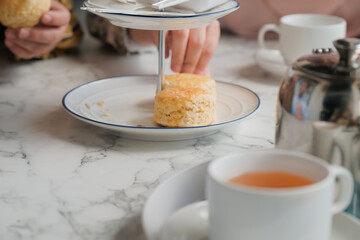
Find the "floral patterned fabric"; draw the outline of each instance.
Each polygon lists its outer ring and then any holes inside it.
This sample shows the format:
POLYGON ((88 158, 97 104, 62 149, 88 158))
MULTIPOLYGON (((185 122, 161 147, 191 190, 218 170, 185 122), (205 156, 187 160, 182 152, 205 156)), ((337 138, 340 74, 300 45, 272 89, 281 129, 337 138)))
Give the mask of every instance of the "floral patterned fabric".
POLYGON ((88 13, 87 16, 87 27, 91 35, 101 41, 115 49, 118 53, 125 55, 131 54, 128 47, 129 40, 128 29, 115 26, 111 24, 108 20, 94 14, 88 13))

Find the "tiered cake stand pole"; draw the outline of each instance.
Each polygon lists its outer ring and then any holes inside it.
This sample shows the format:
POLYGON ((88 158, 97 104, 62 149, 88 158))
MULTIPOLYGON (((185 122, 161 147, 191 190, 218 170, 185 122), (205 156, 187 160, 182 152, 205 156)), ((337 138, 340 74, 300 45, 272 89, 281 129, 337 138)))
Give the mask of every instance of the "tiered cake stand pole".
POLYGON ((162 89, 162 84, 164 80, 164 76, 165 50, 165 32, 164 30, 160 30, 159 33, 158 52, 158 77, 157 88, 157 92, 160 92, 162 89))

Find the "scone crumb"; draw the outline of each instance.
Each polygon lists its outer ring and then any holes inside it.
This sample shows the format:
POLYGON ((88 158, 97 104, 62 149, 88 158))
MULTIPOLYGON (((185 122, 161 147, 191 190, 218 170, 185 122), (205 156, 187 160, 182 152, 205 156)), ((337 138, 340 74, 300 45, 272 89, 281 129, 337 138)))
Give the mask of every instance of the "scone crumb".
POLYGON ((139 124, 138 123, 137 127, 145 127, 143 125, 139 124))
POLYGON ((100 101, 96 103, 98 106, 103 107, 105 103, 103 100, 101 101, 100 101))
POLYGON ((112 115, 109 113, 105 113, 104 112, 103 117, 110 117, 112 115))
POLYGON ((85 105, 87 109, 91 109, 91 105, 86 103, 85 105))

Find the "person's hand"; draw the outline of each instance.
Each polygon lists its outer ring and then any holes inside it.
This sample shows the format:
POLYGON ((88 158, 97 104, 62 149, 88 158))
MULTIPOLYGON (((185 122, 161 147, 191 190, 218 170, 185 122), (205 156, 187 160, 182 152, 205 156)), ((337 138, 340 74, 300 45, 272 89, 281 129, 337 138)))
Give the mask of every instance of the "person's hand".
POLYGON ((5 32, 5 44, 8 48, 12 52, 19 57, 25 59, 30 59, 51 51, 62 40, 65 35, 67 27, 70 21, 70 11, 57 1, 53 1, 50 10, 41 17, 41 22, 37 25, 31 28, 12 29, 8 28, 5 32))
MULTIPOLYGON (((219 42, 220 34, 220 26, 218 21, 215 21, 206 27, 187 30, 182 30, 166 31, 166 47, 165 54, 167 59, 170 55, 171 50, 171 69, 175 72, 188 73, 192 73, 204 75, 210 75, 210 73, 208 65, 212 57, 219 42)), ((158 45, 158 31, 152 31, 138 30, 130 29, 130 35, 134 41, 142 45, 147 45, 151 44, 158 45)))

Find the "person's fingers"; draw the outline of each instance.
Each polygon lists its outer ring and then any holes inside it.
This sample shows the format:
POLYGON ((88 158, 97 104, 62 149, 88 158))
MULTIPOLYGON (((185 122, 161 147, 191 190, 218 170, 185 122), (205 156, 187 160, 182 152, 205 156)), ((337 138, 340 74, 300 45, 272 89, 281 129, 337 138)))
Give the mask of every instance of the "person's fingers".
POLYGON ((49 11, 43 14, 41 18, 41 22, 45 25, 50 26, 62 26, 67 25, 70 21, 71 16, 69 11, 65 6, 58 2, 53 1, 51 5, 51 7, 49 11))
POLYGON ((12 42, 24 49, 35 54, 42 50, 43 49, 47 47, 48 47, 48 45, 34 42, 20 39, 18 38, 14 38, 16 39, 12 39, 12 42))
POLYGON ((64 26, 56 28, 51 27, 37 26, 39 27, 29 28, 25 28, 19 29, 17 34, 20 39, 25 40, 46 44, 59 42, 63 37, 66 30, 66 26, 64 26))
POLYGON ((171 62, 171 69, 175 72, 180 72, 182 68, 184 61, 185 56, 188 42, 189 34, 189 30, 175 30, 177 31, 172 31, 172 36, 171 49, 172 53, 171 62))
POLYGON ((202 50, 201 56, 199 60, 195 69, 194 73, 199 74, 206 74, 205 71, 218 45, 220 37, 220 25, 218 21, 215 21, 215 22, 208 26, 206 30, 206 38, 203 49, 202 50))
POLYGON ((190 33, 185 57, 181 72, 186 73, 193 73, 196 67, 201 56, 206 38, 206 28, 202 27, 203 28, 198 28, 190 30, 190 33))
POLYGON ((9 50, 15 54, 17 56, 24 59, 30 59, 34 57, 33 53, 32 53, 18 45, 13 41, 8 39, 5 39, 5 44, 9 50))
POLYGON ((17 38, 17 31, 15 29, 7 28, 5 31, 5 37, 12 40, 13 39, 17 38))
POLYGON ((202 75, 204 75, 210 77, 211 75, 210 69, 208 65, 201 74, 202 75))

